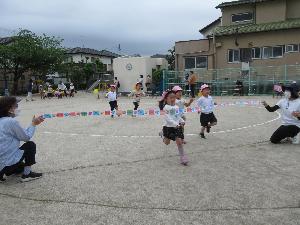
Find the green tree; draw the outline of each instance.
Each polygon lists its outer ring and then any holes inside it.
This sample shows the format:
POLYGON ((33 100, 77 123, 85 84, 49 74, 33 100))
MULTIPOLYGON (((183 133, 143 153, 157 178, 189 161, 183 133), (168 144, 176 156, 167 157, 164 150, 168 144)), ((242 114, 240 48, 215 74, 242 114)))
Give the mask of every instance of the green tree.
POLYGON ((171 70, 175 70, 175 46, 173 47, 172 48, 168 50, 168 53, 166 57, 167 61, 168 61, 169 67, 168 69, 171 70))
POLYGON ((13 93, 16 94, 18 89, 18 83, 21 77, 26 73, 36 74, 41 76, 45 76, 46 74, 54 72, 59 64, 60 65, 64 60, 65 58, 64 50, 61 46, 62 40, 55 37, 49 37, 44 34, 39 36, 32 32, 27 30, 21 30, 18 34, 12 37, 12 42, 7 45, 0 45, 0 68, 6 67, 5 68, 7 72, 13 74, 13 78, 14 84, 13 89, 13 93))

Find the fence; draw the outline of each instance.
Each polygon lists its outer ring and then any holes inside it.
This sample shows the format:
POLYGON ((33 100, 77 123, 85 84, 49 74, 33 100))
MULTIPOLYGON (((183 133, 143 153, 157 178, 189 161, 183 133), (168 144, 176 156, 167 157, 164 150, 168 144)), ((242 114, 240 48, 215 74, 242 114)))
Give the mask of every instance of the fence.
MULTIPOLYGON (((212 90, 212 95, 233 95, 237 94, 252 95, 264 95, 273 94, 274 85, 279 83, 288 84, 294 81, 300 82, 300 65, 283 65, 281 66, 272 66, 250 67, 250 71, 243 71, 239 68, 214 69, 210 70, 202 69, 198 69, 192 70, 197 74, 198 78, 197 88, 199 88, 201 84, 205 83, 210 85, 212 90), (242 84, 240 90, 237 89, 237 81, 241 81, 242 84)), ((177 72, 179 71, 164 71, 163 78, 163 86, 164 90, 169 89, 175 85, 180 85, 186 91, 185 76, 189 71, 177 72)))

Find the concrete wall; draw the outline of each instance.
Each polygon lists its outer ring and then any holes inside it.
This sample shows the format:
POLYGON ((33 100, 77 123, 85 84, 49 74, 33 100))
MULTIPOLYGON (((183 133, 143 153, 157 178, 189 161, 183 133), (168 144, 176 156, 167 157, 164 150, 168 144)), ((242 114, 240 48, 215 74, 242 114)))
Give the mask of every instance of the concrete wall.
MULTIPOLYGON (((260 33, 256 33, 240 35, 238 39, 239 46, 235 46, 235 39, 231 36, 218 37, 216 41, 222 43, 222 47, 217 48, 217 53, 216 60, 217 68, 226 68, 239 67, 242 65, 239 63, 227 63, 228 53, 228 49, 234 49, 254 47, 274 46, 279 45, 296 44, 300 44, 300 29, 292 29, 290 30, 276 31, 272 32, 260 33)), ((258 59, 253 61, 252 64, 254 66, 275 66, 287 64, 296 64, 300 63, 300 53, 298 52, 296 53, 285 53, 282 58, 270 59, 258 59)))
POLYGON ((300 1, 298 0, 287 0, 287 17, 288 19, 295 18, 300 18, 300 1))
POLYGON ((237 14, 249 12, 255 12, 255 6, 250 4, 244 4, 246 5, 241 5, 229 7, 224 8, 222 11, 222 26, 226 26, 234 24, 236 24, 237 23, 232 23, 232 14, 237 14))
POLYGON ((268 2, 263 2, 256 5, 256 22, 257 24, 262 23, 267 23, 271 22, 284 21, 286 18, 286 0, 274 0, 276 1, 268 2))
POLYGON ((168 60, 159 58, 141 57, 131 57, 129 58, 117 58, 113 60, 114 68, 114 73, 120 82, 121 86, 119 90, 119 91, 124 92, 131 92, 134 87, 134 86, 138 80, 140 75, 144 75, 144 83, 145 83, 147 75, 152 75, 152 69, 156 69, 158 65, 161 69, 167 69, 168 65, 167 61, 168 60), (132 69, 130 70, 127 68, 129 64, 132 66, 132 69))
POLYGON ((185 62, 184 58, 187 57, 207 56, 208 58, 208 67, 209 69, 213 68, 213 59, 212 55, 213 51, 212 44, 212 39, 203 39, 201 40, 183 41, 175 43, 175 66, 176 70, 181 71, 185 70, 185 62))

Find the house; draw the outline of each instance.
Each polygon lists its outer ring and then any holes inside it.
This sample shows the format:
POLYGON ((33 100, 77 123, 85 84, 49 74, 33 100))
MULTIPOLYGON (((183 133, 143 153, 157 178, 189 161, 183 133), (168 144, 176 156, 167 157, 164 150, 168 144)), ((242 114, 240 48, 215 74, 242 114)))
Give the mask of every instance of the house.
POLYGON ((219 5, 216 8, 221 10, 222 16, 210 24, 199 30, 205 39, 186 41, 180 41, 175 43, 175 57, 176 70, 181 71, 195 69, 214 69, 241 68, 243 62, 250 62, 250 66, 267 66, 294 65, 300 63, 300 0, 240 0, 238 1, 226 2, 219 5))
POLYGON ((113 59, 119 57, 120 55, 111 52, 106 50, 101 50, 101 51, 93 49, 87 48, 81 48, 77 47, 72 49, 67 50, 66 54, 68 55, 66 62, 83 63, 93 63, 97 60, 101 61, 106 67, 107 72, 108 71, 113 71, 113 59))

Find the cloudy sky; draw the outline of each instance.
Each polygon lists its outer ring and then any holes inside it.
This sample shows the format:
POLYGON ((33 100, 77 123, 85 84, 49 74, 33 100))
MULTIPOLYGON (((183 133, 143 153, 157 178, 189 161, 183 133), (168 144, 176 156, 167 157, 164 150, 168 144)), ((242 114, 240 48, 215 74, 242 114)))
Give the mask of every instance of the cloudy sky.
POLYGON ((121 53, 126 54, 133 54, 138 53, 144 55, 149 55, 157 53, 165 53, 177 41, 182 40, 199 39, 201 36, 198 30, 220 16, 220 10, 215 9, 215 6, 227 0, 0 0, 0 36, 10 36, 20 28, 27 29, 39 34, 43 33, 58 36, 64 39, 64 46, 69 47, 86 47, 98 49, 105 49, 116 52, 118 51, 118 44, 121 44, 121 53))

